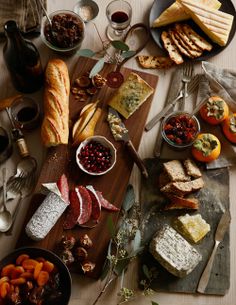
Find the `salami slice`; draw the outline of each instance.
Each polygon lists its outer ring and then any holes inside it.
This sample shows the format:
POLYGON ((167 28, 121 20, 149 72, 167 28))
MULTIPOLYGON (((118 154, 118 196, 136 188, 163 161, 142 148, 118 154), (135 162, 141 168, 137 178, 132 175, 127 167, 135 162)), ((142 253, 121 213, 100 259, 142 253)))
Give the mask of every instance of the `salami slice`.
POLYGON ((81 207, 82 203, 81 202, 81 195, 79 198, 77 192, 74 190, 73 189, 70 193, 70 204, 66 212, 66 215, 65 220, 63 224, 63 228, 66 229, 72 229, 77 223, 78 218, 80 217, 81 211, 81 207))
POLYGON ((62 196, 62 198, 65 202, 69 204, 70 203, 69 198, 69 187, 67 178, 65 174, 64 174, 58 179, 57 184, 58 188, 62 196))
POLYGON ((79 186, 75 188, 75 192, 76 191, 78 197, 81 196, 81 212, 77 220, 77 223, 81 225, 84 224, 89 221, 90 218, 92 213, 92 200, 88 191, 84 186, 79 186))
POLYGON ((101 206, 102 207, 110 211, 119 211, 119 208, 118 208, 109 202, 103 197, 102 192, 98 191, 96 191, 96 193, 99 199, 101 206))
POLYGON ((94 221, 98 222, 99 219, 101 214, 101 204, 97 194, 95 190, 92 185, 88 185, 90 186, 86 186, 86 188, 88 191, 92 201, 92 212, 91 216, 94 221))

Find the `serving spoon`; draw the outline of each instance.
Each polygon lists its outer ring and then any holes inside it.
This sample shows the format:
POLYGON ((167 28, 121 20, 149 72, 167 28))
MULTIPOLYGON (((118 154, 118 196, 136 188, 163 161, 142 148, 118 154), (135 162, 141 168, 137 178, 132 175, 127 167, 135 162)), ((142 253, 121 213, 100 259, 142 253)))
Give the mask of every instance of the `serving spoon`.
POLYGON ((2 172, 3 178, 3 210, 4 211, 0 212, 0 232, 4 232, 8 231, 12 224, 12 217, 11 213, 7 210, 6 203, 6 168, 3 168, 2 172))

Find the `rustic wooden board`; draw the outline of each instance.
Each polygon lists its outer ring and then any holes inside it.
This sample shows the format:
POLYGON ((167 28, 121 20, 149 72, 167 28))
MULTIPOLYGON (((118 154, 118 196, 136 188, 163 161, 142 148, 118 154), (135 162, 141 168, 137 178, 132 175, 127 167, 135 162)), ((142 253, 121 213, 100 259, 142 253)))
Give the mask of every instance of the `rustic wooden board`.
MULTIPOLYGON (((86 185, 90 184, 94 186, 96 190, 101 190, 105 198, 118 207, 121 206, 123 199, 133 166, 133 162, 122 143, 114 141, 107 122, 106 123, 107 109, 107 104, 111 96, 115 93, 115 89, 111 89, 106 86, 101 89, 97 95, 92 98, 94 102, 97 98, 101 101, 100 105, 104 111, 96 127, 95 134, 103 135, 113 142, 117 150, 117 161, 115 166, 110 172, 103 176, 94 177, 87 175, 80 171, 75 162, 75 150, 68 146, 60 146, 49 149, 36 187, 36 192, 32 199, 23 229, 16 247, 24 245, 31 245, 38 246, 55 251, 58 243, 63 235, 73 235, 77 237, 87 232, 94 243, 93 248, 89 250, 89 260, 96 262, 96 267, 91 276, 98 277, 102 269, 104 260, 106 256, 107 246, 110 238, 106 223, 108 215, 112 215, 114 222, 118 219, 119 213, 113 213, 102 210, 100 222, 94 229, 86 229, 77 227, 72 230, 63 231, 63 226, 64 214, 59 220, 54 227, 46 237, 46 238, 39 242, 35 242, 29 239, 24 232, 25 225, 38 206, 42 201, 43 197, 39 193, 42 183, 51 182, 56 182, 63 172, 68 176, 69 180, 70 188, 76 185, 86 185)), ((129 131, 130 136, 136 149, 138 149, 142 134, 153 96, 153 94, 128 120, 124 121, 129 131)), ((91 70, 96 61, 88 58, 80 57, 72 73, 71 80, 71 84, 80 75, 91 70)), ((85 104, 76 102, 72 94, 70 97, 70 117, 72 121, 77 117, 80 110, 85 104)), ((154 88, 156 88, 158 77, 147 73, 135 71, 154 88)), ((104 77, 115 68, 107 63, 101 73, 104 77)), ((126 78, 132 70, 127 68, 122 68, 121 71, 126 78)), ((79 271, 79 265, 72 268, 79 271)))
MULTIPOLYGON (((168 272, 146 251, 142 257, 142 263, 151 267, 155 266, 159 272, 157 279, 153 282, 152 287, 154 290, 161 291, 175 292, 196 293, 196 289, 200 278, 214 245, 214 237, 217 226, 222 214, 222 208, 229 209, 229 174, 227 168, 208 170, 202 170, 205 186, 196 195, 200 202, 200 206, 199 211, 193 212, 185 210, 174 210, 164 211, 163 208, 166 200, 160 192, 158 188, 158 177, 160 173, 163 160, 153 159, 145 160, 149 174, 149 178, 145 181, 142 181, 141 197, 142 207, 142 217, 145 219, 143 227, 143 234, 145 242, 148 244, 153 235, 165 224, 172 224, 174 219, 180 215, 198 213, 210 224, 211 230, 199 244, 193 245, 202 255, 203 259, 199 264, 190 274, 183 278, 178 278, 172 275, 168 272)), ((229 233, 226 233, 223 241, 218 248, 214 262, 209 283, 205 293, 206 294, 224 295, 229 288, 230 282, 230 266, 229 233)))

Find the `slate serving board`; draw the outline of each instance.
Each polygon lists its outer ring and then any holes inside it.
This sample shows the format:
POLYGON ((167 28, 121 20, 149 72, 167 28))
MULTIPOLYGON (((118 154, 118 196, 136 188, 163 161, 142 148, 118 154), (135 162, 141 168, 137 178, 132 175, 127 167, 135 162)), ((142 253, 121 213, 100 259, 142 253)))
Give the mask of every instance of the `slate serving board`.
MULTIPOLYGON (((163 211, 166 200, 159 190, 158 185, 158 177, 161 171, 162 165, 166 160, 152 159, 146 159, 145 161, 150 177, 146 180, 142 180, 141 196, 142 208, 142 216, 143 220, 142 231, 144 239, 147 245, 155 232, 162 228, 165 223, 172 224, 173 220, 178 216, 187 213, 191 214, 200 213, 205 220, 211 225, 211 230, 203 240, 198 244, 193 246, 202 254, 203 259, 195 269, 190 274, 183 278, 178 278, 172 275, 163 268, 147 251, 142 255, 141 262, 149 267, 155 266, 158 270, 158 276, 152 284, 152 288, 157 291, 196 293, 196 289, 201 275, 207 262, 213 248, 215 231, 224 209, 229 209, 229 174, 226 168, 210 170, 207 171, 202 168, 203 177, 205 184, 204 188, 199 191, 195 194, 200 201, 200 206, 199 211, 195 212, 184 210, 163 211)), ((207 288, 204 294, 224 295, 230 287, 230 254, 229 233, 227 232, 217 251, 209 283, 207 288)))
MULTIPOLYGON (((84 173, 79 169, 75 161, 75 151, 70 144, 68 146, 62 145, 55 147, 49 149, 45 160, 36 186, 35 193, 32 198, 22 231, 16 247, 28 245, 42 247, 56 252, 58 244, 61 239, 62 235, 72 235, 77 238, 83 234, 88 234, 93 241, 93 246, 89 251, 89 255, 88 259, 97 264, 93 272, 87 275, 96 278, 100 275, 107 252, 107 248, 110 238, 109 231, 107 225, 107 217, 111 215, 115 224, 119 217, 119 212, 112 213, 102 209, 100 221, 96 227, 91 229, 82 228, 78 226, 71 230, 63 230, 64 213, 46 237, 42 241, 34 242, 27 237, 24 231, 26 224, 44 198, 40 193, 42 183, 55 182, 64 172, 67 176, 69 181, 70 189, 77 185, 93 185, 95 189, 101 191, 104 197, 113 204, 120 208, 124 197, 134 163, 122 142, 114 142, 110 129, 106 120, 107 116, 107 104, 111 96, 114 94, 116 89, 112 89, 105 85, 100 91, 87 102, 88 103, 100 99, 100 106, 103 111, 95 130, 95 134, 103 135, 114 144, 117 150, 117 162, 110 172, 101 176, 91 176, 84 173)), ((128 119, 124 121, 134 145, 137 150, 142 136, 144 127, 153 97, 152 94, 135 113, 128 119)), ((91 70, 97 60, 80 56, 71 74, 71 84, 79 76, 91 70)), ((158 77, 144 72, 136 71, 122 67, 121 71, 125 79, 133 71, 137 73, 155 89, 157 85, 158 77)), ((75 100, 75 98, 71 93, 70 100, 70 116, 71 122, 75 121, 78 116, 81 109, 87 103, 82 103, 75 100)), ((115 67, 107 63, 100 74, 105 77, 109 72, 114 71, 115 67)), ((80 272, 79 263, 71 267, 71 271, 80 272)))

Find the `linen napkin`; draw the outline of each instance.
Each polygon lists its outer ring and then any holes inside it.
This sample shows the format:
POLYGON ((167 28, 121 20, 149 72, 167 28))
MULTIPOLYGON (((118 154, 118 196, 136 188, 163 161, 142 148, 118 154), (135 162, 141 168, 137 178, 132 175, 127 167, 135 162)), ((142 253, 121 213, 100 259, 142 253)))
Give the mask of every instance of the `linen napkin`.
MULTIPOLYGON (((4 36, 4 25, 6 21, 11 20, 15 20, 19 27, 22 33, 40 32, 40 25, 43 14, 42 10, 37 0, 0 0, 0 36, 4 36)), ((45 8, 47 4, 47 0, 43 0, 45 8)))

